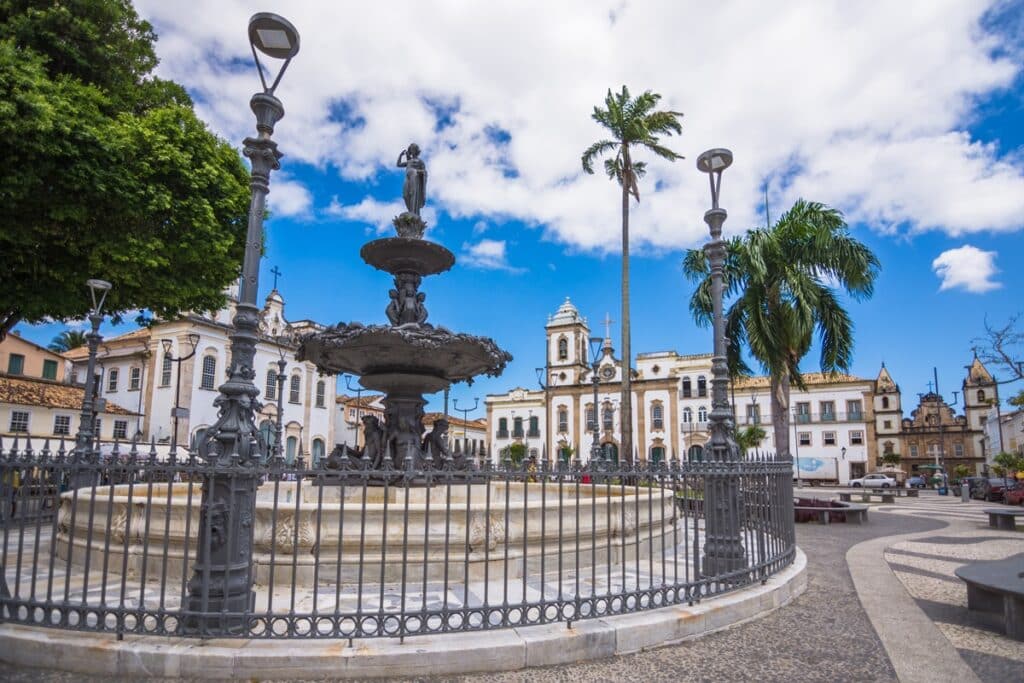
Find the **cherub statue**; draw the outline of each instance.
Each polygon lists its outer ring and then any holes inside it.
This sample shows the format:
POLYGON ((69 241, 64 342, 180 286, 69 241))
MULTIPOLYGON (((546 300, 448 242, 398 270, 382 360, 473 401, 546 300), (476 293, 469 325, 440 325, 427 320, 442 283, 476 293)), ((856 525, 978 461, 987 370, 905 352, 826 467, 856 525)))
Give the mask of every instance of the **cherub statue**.
POLYGON ((446 419, 442 418, 434 422, 430 433, 425 436, 422 445, 422 449, 425 453, 429 453, 431 458, 435 461, 435 465, 438 465, 441 461, 450 457, 447 441, 447 435, 449 424, 446 419))
POLYGON ((378 418, 373 415, 364 415, 362 418, 364 437, 364 446, 361 454, 363 459, 369 463, 372 468, 380 468, 383 464, 384 450, 385 440, 384 431, 378 418))

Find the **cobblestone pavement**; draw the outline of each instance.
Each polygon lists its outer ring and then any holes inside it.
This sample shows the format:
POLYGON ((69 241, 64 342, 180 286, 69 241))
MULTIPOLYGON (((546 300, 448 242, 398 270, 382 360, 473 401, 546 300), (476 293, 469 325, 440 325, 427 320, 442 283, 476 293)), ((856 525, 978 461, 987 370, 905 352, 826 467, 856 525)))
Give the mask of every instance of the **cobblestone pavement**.
MULTIPOLYGON (((789 605, 765 617, 706 637, 672 646, 601 661, 507 673, 419 680, 435 683, 442 681, 531 681, 693 681, 896 681, 896 676, 883 647, 857 597, 845 560, 847 550, 861 541, 884 536, 944 529, 945 510, 932 510, 933 497, 925 495, 919 501, 900 501, 891 512, 880 513, 874 506, 868 524, 860 526, 807 524, 797 526, 797 541, 808 557, 808 590, 789 605)), ((37 669, 0 670, 0 680, 77 682, 95 679, 37 669)), ((995 659, 965 649, 960 652, 983 681, 1008 681, 995 659)), ((106 678, 104 683, 120 683, 126 679, 106 678)))

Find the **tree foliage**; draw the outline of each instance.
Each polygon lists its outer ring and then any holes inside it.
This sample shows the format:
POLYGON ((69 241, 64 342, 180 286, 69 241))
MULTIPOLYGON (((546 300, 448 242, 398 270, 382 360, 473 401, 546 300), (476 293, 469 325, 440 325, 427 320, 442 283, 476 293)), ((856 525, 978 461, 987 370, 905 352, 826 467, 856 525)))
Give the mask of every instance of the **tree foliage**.
POLYGON ((6 264, 0 271, 0 338, 19 321, 65 320, 85 315, 90 304, 84 281, 95 276, 114 283, 105 307, 116 315, 132 309, 148 309, 164 318, 188 309, 210 310, 223 304, 222 291, 237 275, 243 249, 249 200, 248 175, 237 152, 197 120, 189 97, 180 86, 150 75, 157 62, 151 25, 139 18, 127 0, 73 0, 57 3, 34 0, 0 0, 0 130, 9 147, 8 173, 0 177, 0 249, 6 264))
POLYGON ((886 465, 897 466, 901 463, 901 456, 897 453, 891 452, 893 453, 885 453, 879 457, 879 462, 886 465))
POLYGON ((620 92, 614 94, 609 88, 604 103, 606 108, 594 107, 592 119, 602 126, 611 137, 594 142, 583 154, 581 160, 583 170, 589 174, 594 174, 594 161, 607 154, 614 154, 603 163, 607 176, 617 182, 621 188, 622 240, 621 301, 621 350, 625 368, 621 388, 622 424, 627 426, 622 431, 622 450, 627 461, 631 461, 633 456, 631 425, 632 421, 632 405, 631 374, 628 370, 632 367, 629 292, 629 227, 630 195, 638 202, 640 198, 638 181, 646 174, 646 162, 633 160, 633 151, 642 149, 668 161, 674 161, 683 157, 661 143, 661 137, 681 133, 681 112, 656 109, 662 96, 649 90, 633 98, 624 84, 620 92))
POLYGON ((759 447, 766 436, 765 430, 758 425, 752 425, 737 431, 736 438, 741 454, 750 449, 759 447))
MULTIPOLYGON (((789 453, 788 419, 790 382, 805 389, 799 365, 817 338, 821 348, 820 363, 821 372, 830 373, 847 370, 852 360, 854 325, 834 289, 833 283, 857 301, 870 297, 881 264, 869 248, 850 235, 841 212, 821 204, 800 199, 773 226, 751 230, 744 236, 729 240, 723 278, 725 297, 731 301, 726 316, 727 359, 732 377, 751 373, 742 355, 745 348, 770 376, 774 440, 780 453, 789 453)), ((689 250, 682 265, 686 278, 698 284, 690 302, 690 310, 698 324, 709 326, 713 320, 709 262, 703 250, 689 250)))
POLYGON ((49 350, 60 353, 84 346, 88 343, 87 334, 79 330, 65 330, 54 337, 48 346, 49 350))

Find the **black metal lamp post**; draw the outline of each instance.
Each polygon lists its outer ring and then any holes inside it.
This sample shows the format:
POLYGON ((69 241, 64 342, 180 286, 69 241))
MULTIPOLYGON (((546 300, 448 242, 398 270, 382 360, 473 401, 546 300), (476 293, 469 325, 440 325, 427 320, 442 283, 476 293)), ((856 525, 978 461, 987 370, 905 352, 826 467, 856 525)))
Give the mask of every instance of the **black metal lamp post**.
POLYGON ((277 392, 277 413, 275 423, 275 442, 272 451, 272 455, 274 459, 278 460, 282 457, 283 449, 283 419, 284 403, 283 399, 286 376, 285 372, 287 363, 285 356, 284 338, 277 338, 279 359, 277 363, 278 371, 276 375, 277 392))
POLYGON ((299 33, 286 19, 271 13, 257 13, 249 20, 248 37, 264 90, 252 96, 250 105, 256 117, 257 138, 245 138, 243 152, 251 161, 251 198, 239 296, 231 338, 231 363, 228 379, 220 388, 215 404, 219 409, 219 418, 198 443, 199 456, 209 467, 203 479, 200 524, 193 575, 188 584, 187 611, 183 630, 189 634, 211 635, 246 632, 254 604, 251 527, 255 518, 255 497, 259 479, 252 466, 268 455, 260 452, 260 441, 255 418, 259 390, 255 385, 254 359, 259 335, 259 309, 256 304, 260 255, 263 242, 263 221, 271 171, 279 168, 280 153, 271 137, 276 123, 284 116, 284 108, 273 94, 290 62, 300 49, 299 33), (257 51, 271 58, 286 60, 272 85, 268 87, 257 51))
POLYGON ((594 417, 593 436, 593 440, 590 459, 591 463, 596 463, 602 459, 602 452, 600 446, 600 419, 598 403, 599 373, 598 375, 600 357, 603 343, 603 338, 596 336, 589 337, 589 345, 591 354, 593 394, 593 413, 594 417))
POLYGON ((348 391, 356 393, 356 406, 355 429, 356 434, 354 447, 359 448, 359 434, 361 415, 361 394, 365 389, 358 380, 353 387, 350 381, 353 376, 347 374, 344 375, 346 387, 348 391))
POLYGON ((731 422, 732 414, 728 398, 729 375, 726 360, 725 324, 723 307, 724 287, 723 278, 727 244, 722 238, 722 227, 728 213, 718 205, 722 173, 732 162, 732 154, 728 149, 715 148, 702 153, 697 160, 697 169, 709 175, 713 207, 706 212, 704 218, 709 227, 711 239, 704 249, 709 262, 713 308, 712 407, 709 419, 710 440, 708 444, 711 462, 705 491, 706 513, 706 538, 702 572, 706 575, 718 575, 740 569, 746 565, 745 551, 742 544, 739 522, 739 494, 738 477, 734 469, 739 460, 739 452, 731 422))
POLYGON ((200 335, 196 333, 188 333, 187 338, 192 350, 187 355, 175 357, 172 352, 173 340, 164 338, 161 342, 163 349, 164 357, 177 365, 175 397, 175 403, 172 411, 173 429, 171 444, 171 451, 176 450, 178 440, 179 418, 189 416, 189 410, 180 408, 181 364, 195 356, 200 339, 200 335))
POLYGON ((87 334, 88 352, 87 370, 79 430, 76 436, 76 449, 85 454, 92 446, 94 441, 100 435, 94 434, 95 424, 95 414, 94 393, 96 388, 94 377, 98 347, 103 338, 99 333, 99 328, 103 320, 102 307, 108 292, 112 286, 109 282, 98 279, 90 279, 85 283, 89 287, 93 306, 88 317, 91 324, 91 331, 87 334))
POLYGON ((468 413, 476 410, 479 404, 479 398, 474 396, 474 405, 470 408, 460 408, 458 405, 458 398, 455 399, 453 405, 454 410, 463 414, 463 450, 467 453, 469 452, 468 445, 468 434, 467 430, 468 426, 468 413))
POLYGON ((550 425, 552 421, 552 408, 549 404, 548 388, 550 379, 549 374, 549 368, 547 365, 535 368, 539 387, 543 391, 544 395, 545 428, 544 439, 544 447, 543 454, 545 458, 551 453, 553 445, 550 441, 551 430, 550 425))

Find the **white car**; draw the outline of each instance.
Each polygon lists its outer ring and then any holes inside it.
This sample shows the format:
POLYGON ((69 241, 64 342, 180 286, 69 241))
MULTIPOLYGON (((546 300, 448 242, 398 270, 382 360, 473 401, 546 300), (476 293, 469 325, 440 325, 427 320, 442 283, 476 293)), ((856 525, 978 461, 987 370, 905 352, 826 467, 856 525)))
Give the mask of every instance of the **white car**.
POLYGON ((877 473, 873 473, 858 479, 852 479, 848 484, 852 487, 885 488, 897 487, 897 480, 884 474, 877 473))

